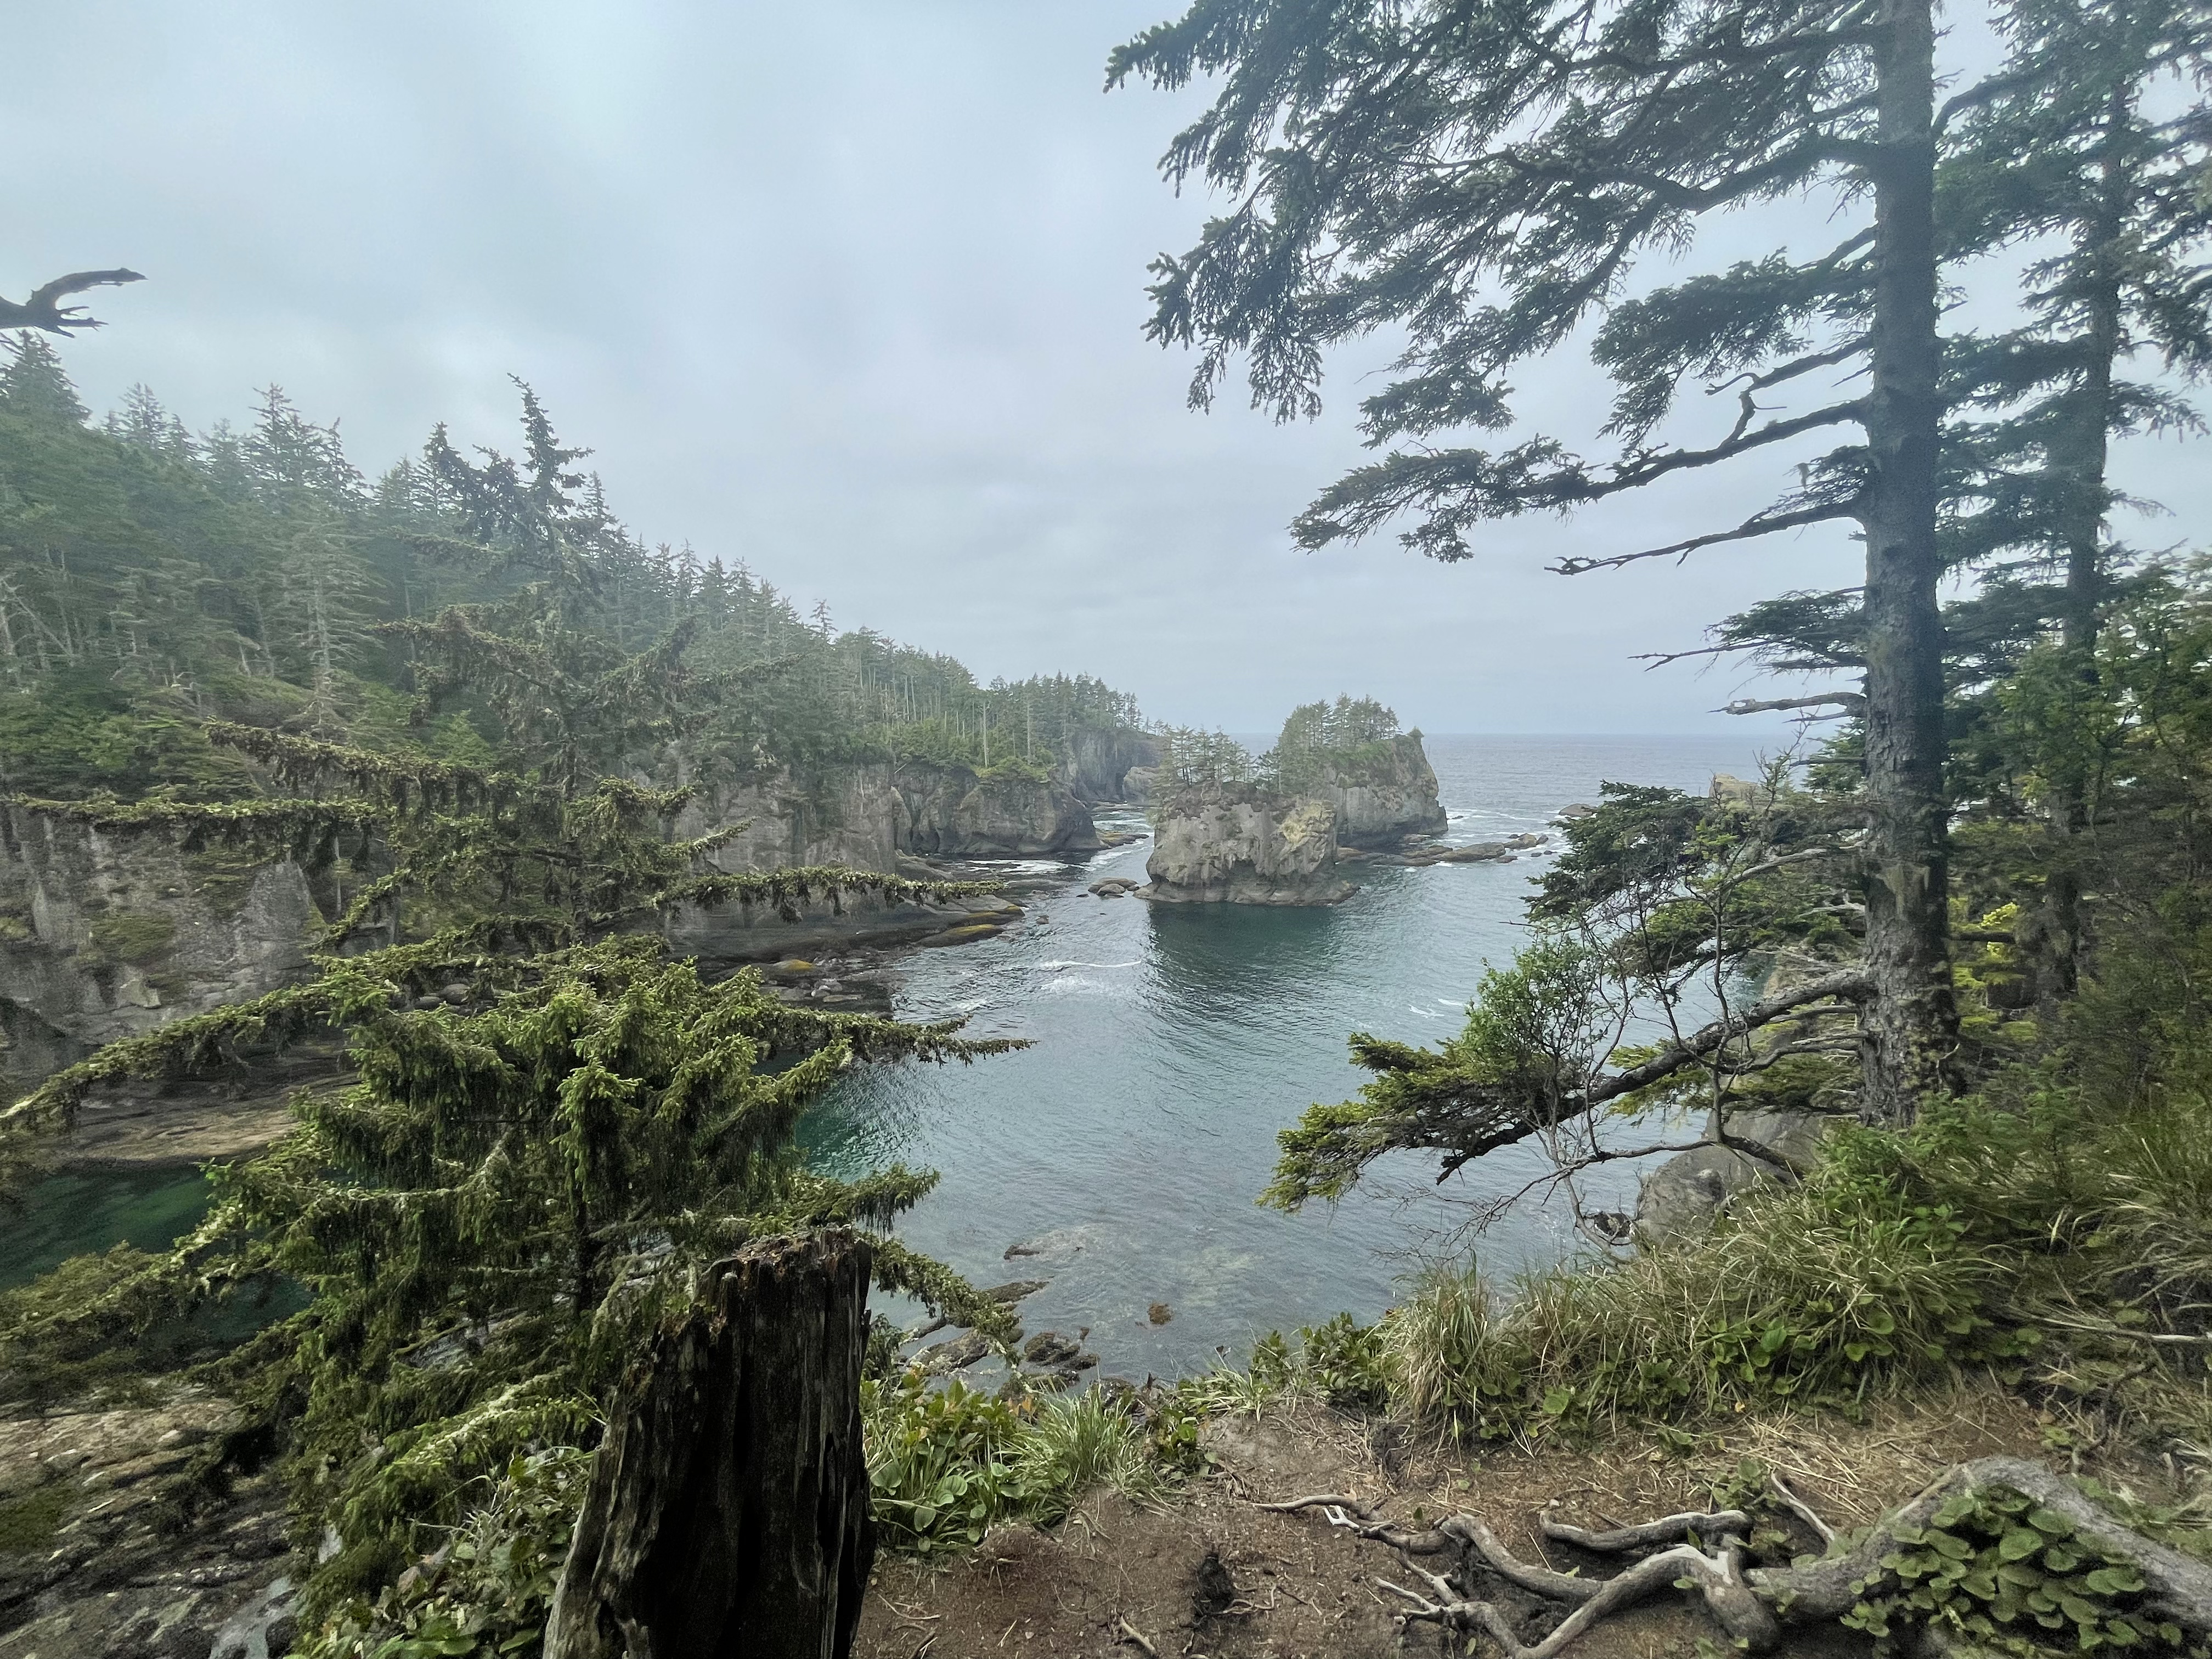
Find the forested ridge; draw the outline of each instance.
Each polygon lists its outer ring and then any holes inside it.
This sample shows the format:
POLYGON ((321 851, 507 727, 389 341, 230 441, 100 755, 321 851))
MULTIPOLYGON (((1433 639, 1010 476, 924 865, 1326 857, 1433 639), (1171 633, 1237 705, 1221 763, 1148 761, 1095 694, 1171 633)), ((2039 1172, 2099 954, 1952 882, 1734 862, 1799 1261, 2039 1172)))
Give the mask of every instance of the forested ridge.
POLYGON ((744 677, 696 741, 696 763, 745 772, 804 762, 916 759, 966 765, 1050 769, 1076 733, 1139 725, 1133 699, 1084 675, 982 684, 952 658, 902 645, 868 627, 839 632, 822 606, 809 613, 744 565, 641 541, 615 517, 583 451, 562 445, 533 393, 520 388, 521 453, 463 455, 440 427, 422 448, 370 479, 347 455, 336 424, 316 424, 272 386, 246 423, 193 435, 143 386, 98 422, 89 418, 53 348, 27 332, 13 339, 0 373, 0 792, 31 797, 221 799, 248 786, 238 763, 209 748, 201 728, 217 719, 437 759, 504 765, 506 732, 479 696, 440 701, 429 663, 435 646, 404 624, 507 597, 527 579, 520 564, 470 539, 466 524, 503 496, 528 497, 559 519, 588 593, 588 629, 618 655, 637 655, 681 628, 696 671, 744 677))
MULTIPOLYGON (((246 1079, 291 1043, 343 1044, 344 1061, 296 1092, 289 1131, 270 1149, 212 1169, 213 1204, 172 1249, 87 1255, 6 1298, 0 1392, 32 1407, 134 1397, 144 1375, 177 1368, 237 1401, 234 1425, 193 1457, 165 1524, 183 1524, 275 1460, 306 1546, 335 1525, 307 1598, 325 1651, 463 1652, 543 1624, 559 1540, 507 1537, 487 1567, 502 1588, 422 1603, 394 1589, 422 1528, 532 1516, 566 1536, 603 1401, 663 1318, 679 1318, 708 1267, 759 1238, 860 1234, 860 1270, 978 1332, 1006 1336, 1010 1313, 890 1231, 935 1177, 894 1164, 843 1182, 807 1170, 794 1136, 800 1115, 858 1064, 969 1061, 1022 1045, 929 1024, 792 1006, 750 967, 716 979, 672 949, 660 924, 670 915, 884 903, 956 908, 978 884, 840 866, 725 870, 715 857, 746 824, 684 817, 712 784, 854 763, 915 763, 1024 785, 1055 776, 1084 732, 1121 732, 1138 718, 1133 701, 1087 678, 980 685, 959 663, 808 617, 749 572, 636 542, 523 387, 520 456, 458 453, 441 432, 371 486, 337 441, 271 389, 248 428, 191 437, 143 392, 95 427, 49 347, 21 335, 0 379, 1 742, 11 836, 75 827, 112 844, 176 847, 235 904, 252 871, 299 866, 320 879, 299 973, 264 992, 166 1019, 46 1075, 0 1115, 0 1175, 11 1203, 92 1101, 184 1077, 246 1079), (241 1345, 220 1310, 242 1301, 253 1334, 241 1345)), ((79 964, 99 975, 168 945, 166 918, 90 890, 51 896, 94 917, 79 964)), ((35 958, 61 945, 37 936, 18 867, 0 941, 35 958)), ((880 1361, 891 1336, 880 1317, 861 1336, 880 1361)))

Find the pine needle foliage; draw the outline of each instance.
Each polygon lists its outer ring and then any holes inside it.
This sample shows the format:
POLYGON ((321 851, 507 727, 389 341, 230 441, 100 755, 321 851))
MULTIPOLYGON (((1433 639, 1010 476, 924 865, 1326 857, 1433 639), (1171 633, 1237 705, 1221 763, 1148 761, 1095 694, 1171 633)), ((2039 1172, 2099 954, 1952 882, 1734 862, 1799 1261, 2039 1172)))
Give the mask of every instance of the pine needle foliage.
MULTIPOLYGON (((697 786, 650 782, 672 755, 708 753, 725 702, 764 678, 757 667, 694 672, 695 619, 627 644, 610 606, 621 567, 605 557, 617 531, 526 390, 524 459, 471 464, 434 440, 427 487, 445 515, 430 554, 477 566, 506 591, 382 628, 411 653, 417 730, 463 710, 495 732, 491 766, 350 742, 329 706, 282 728, 223 718, 196 722, 207 752, 234 757, 252 790, 210 800, 198 790, 11 801, 11 811, 76 819, 106 833, 294 858, 313 873, 343 861, 361 880, 330 913, 306 982, 157 1028, 55 1073, 0 1117, 0 1173, 20 1180, 96 1090, 234 1062, 245 1047, 334 1033, 344 1042, 345 1079, 300 1094, 293 1131, 263 1155, 210 1170, 215 1201, 198 1227, 162 1255, 121 1252, 66 1268, 67 1296, 38 1287, 0 1304, 0 1389, 19 1393, 94 1382, 135 1347, 150 1360, 160 1333, 279 1285, 304 1304, 203 1370, 244 1407, 244 1425, 204 1455, 202 1480, 275 1455, 289 1473, 302 1540, 340 1540, 311 1587, 334 1632, 369 1624, 400 1568, 526 1486, 532 1515, 554 1500, 520 1474, 595 1439, 599 1404, 665 1310, 690 1303, 695 1274, 748 1239, 837 1224, 887 1231, 935 1178, 897 1166, 843 1182, 804 1169, 794 1135, 800 1115, 857 1064, 968 1061, 1021 1045, 960 1036, 957 1024, 921 1024, 789 1007, 750 969, 714 983, 666 951, 659 924, 678 908, 736 906, 796 919, 803 904, 951 898, 982 889, 826 866, 731 873, 714 856, 744 824, 678 835, 697 786)), ((243 459, 273 499, 310 498, 330 514, 364 509, 339 451, 273 395, 243 459)), ((1012 1316, 945 1268, 884 1235, 873 1252, 878 1280, 975 1328, 1010 1335, 1012 1316)), ((509 1588, 526 1604, 537 1569, 509 1588)))

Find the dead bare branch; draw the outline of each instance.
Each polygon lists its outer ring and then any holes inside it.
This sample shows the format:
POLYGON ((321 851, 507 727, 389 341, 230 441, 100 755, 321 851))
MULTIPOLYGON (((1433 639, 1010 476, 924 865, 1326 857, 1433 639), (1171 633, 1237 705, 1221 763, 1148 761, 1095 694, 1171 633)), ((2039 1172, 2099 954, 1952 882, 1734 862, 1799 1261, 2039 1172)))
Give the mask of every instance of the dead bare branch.
POLYGON ((1847 717, 1863 714, 1867 702, 1861 693, 1841 691, 1803 697, 1778 699, 1742 699, 1733 701, 1717 712, 1739 716, 1763 712, 1833 708, 1847 717))
POLYGON ((118 285, 144 280, 143 274, 126 269, 74 272, 43 284, 20 304, 0 298, 0 330, 40 330, 65 335, 73 330, 102 327, 101 322, 85 314, 83 307, 58 305, 62 298, 94 287, 118 285))
MULTIPOLYGON (((1841 1617, 1892 1575, 1883 1561, 1899 1548, 1899 1534, 1925 1527, 1947 1501, 1960 1494, 1985 1490, 2012 1491, 2066 1518, 2086 1544, 2134 1565, 2147 1586, 2147 1612, 2197 1634, 2212 1632, 2212 1569, 2133 1530, 2045 1467, 2018 1459, 1993 1456, 1956 1466, 1912 1500, 1894 1509, 1847 1550, 1783 1567, 1743 1567, 1739 1536, 1750 1529, 1744 1510, 1678 1514, 1643 1524, 1592 1532, 1543 1516, 1543 1535, 1604 1553, 1668 1544, 1610 1578, 1597 1582, 1518 1559, 1476 1516, 1456 1514, 1413 1538, 1456 1541, 1468 1559, 1532 1595, 1572 1607, 1565 1620, 1540 1642, 1526 1645, 1495 1605, 1462 1595, 1451 1578, 1406 1560, 1407 1566, 1430 1587, 1427 1595, 1379 1577, 1375 1582, 1410 1603, 1400 1622, 1426 1622, 1458 1633, 1487 1635, 1512 1659, 1553 1659, 1577 1638, 1614 1613, 1680 1582, 1696 1588, 1729 1638, 1748 1653, 1772 1652, 1781 1643, 1783 1626, 1827 1622, 1841 1617), (1711 1552, 1677 1539, 1707 1535, 1719 1541, 1711 1552)), ((1317 1506, 1331 1510, 1331 1522, 1391 1543, 1398 1529, 1369 1520, 1350 1521, 1347 1510, 1371 1518, 1372 1511, 1335 1493, 1261 1506, 1279 1511, 1317 1506)), ((1834 1550, 1837 1534, 1779 1476, 1769 1475, 1774 1498, 1834 1550)))
POLYGON ((1799 1498, 1779 1474, 1770 1470, 1766 1478, 1770 1491, 1778 1502, 1813 1532, 1825 1547, 1833 1544, 1838 1535, 1817 1512, 1799 1498))

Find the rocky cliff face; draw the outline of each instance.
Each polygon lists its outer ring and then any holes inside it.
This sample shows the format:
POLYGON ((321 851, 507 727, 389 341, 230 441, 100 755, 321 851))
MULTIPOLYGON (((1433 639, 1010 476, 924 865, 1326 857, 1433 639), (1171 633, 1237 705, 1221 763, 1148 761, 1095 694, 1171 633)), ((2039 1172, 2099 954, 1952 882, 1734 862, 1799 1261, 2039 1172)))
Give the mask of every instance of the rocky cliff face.
POLYGON ((187 854, 163 835, 109 836, 73 821, 0 805, 0 1075, 16 1084, 32 1081, 107 1042, 143 1033, 172 1019, 267 993, 304 975, 308 945, 322 919, 298 865, 245 861, 217 849, 187 854))
MULTIPOLYGON (((322 920, 306 875, 291 862, 253 863, 216 849, 187 854, 164 834, 111 836, 73 821, 0 807, 0 1080, 23 1087, 109 1042, 140 1034, 170 1019, 260 994, 305 977, 307 946, 322 920)), ((1088 811, 1061 783, 981 778, 968 769, 858 763, 708 786, 679 817, 676 833, 689 838, 740 820, 749 827, 714 855, 716 866, 731 872, 826 864, 893 873, 904 853, 935 858, 1033 857, 1089 853, 1101 845, 1088 811)), ((776 908, 729 906, 675 916, 667 927, 673 949, 724 961, 768 959, 836 942, 892 943, 941 931, 950 913, 854 894, 776 908)))
POLYGON ((1010 777, 984 778, 963 767, 903 767, 896 775, 905 813, 897 843, 898 850, 927 857, 1030 857, 1090 853, 1102 847, 1087 807, 1064 784, 1010 777))
MULTIPOLYGON (((835 766, 805 776, 786 772, 703 791, 678 819, 678 834, 690 838, 738 820, 750 826, 714 855, 715 867, 732 873, 828 864, 893 874, 902 854, 939 859, 1054 856, 1094 852, 1101 844, 1088 811, 1062 785, 1010 778, 984 779, 965 767, 860 765, 835 766)), ((862 891, 799 900, 787 907, 726 905, 709 909, 691 906, 669 919, 664 930, 672 949, 715 963, 769 960, 850 945, 889 945, 938 933, 968 914, 913 903, 890 904, 862 891)))
POLYGON ((1158 747, 1155 739, 1142 732, 1122 726, 1111 732, 1086 730, 1073 737, 1060 765, 1068 787, 1078 800, 1088 804, 1118 804, 1145 799, 1145 778, 1139 778, 1133 787, 1129 775, 1133 769, 1146 774, 1158 763, 1158 747))
POLYGON ((1288 905, 1333 904, 1348 897, 1357 890, 1341 879, 1334 866, 1338 831, 1335 807, 1325 799, 1285 799, 1250 786, 1223 786, 1164 803, 1155 814, 1155 846, 1146 867, 1152 881, 1137 896, 1156 902, 1218 902, 1288 905))
POLYGON ((987 778, 965 767, 908 763, 836 765, 804 775, 787 771, 704 790, 679 818, 678 833, 690 837, 733 822, 746 821, 750 827, 718 854, 718 866, 732 872, 830 864, 889 872, 901 853, 934 858, 1036 857, 1090 853, 1102 846, 1087 809, 1064 784, 1009 777, 987 778))
POLYGON ((1409 733, 1376 745, 1356 757, 1317 757, 1316 778, 1301 785, 1301 792, 1328 799, 1336 811, 1338 834, 1343 844, 1364 848, 1393 847, 1411 833, 1436 834, 1445 829, 1448 819, 1440 802, 1437 780, 1418 734, 1409 733))
POLYGON ((749 826, 714 855, 715 866, 731 873, 793 866, 835 865, 888 872, 893 869, 907 823, 907 805, 887 764, 827 766, 802 775, 785 769, 737 782, 703 787, 678 817, 675 833, 689 839, 739 821, 749 826))

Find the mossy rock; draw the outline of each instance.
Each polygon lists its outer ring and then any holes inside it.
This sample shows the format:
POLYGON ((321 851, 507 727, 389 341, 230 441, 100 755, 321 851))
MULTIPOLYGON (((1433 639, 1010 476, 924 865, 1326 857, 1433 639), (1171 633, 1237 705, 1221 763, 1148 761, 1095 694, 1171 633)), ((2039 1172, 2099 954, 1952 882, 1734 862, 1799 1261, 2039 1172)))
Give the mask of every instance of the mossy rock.
POLYGON ((176 928, 173 919, 160 912, 113 911, 89 923, 89 944, 83 954, 90 966, 127 964, 142 967, 163 959, 173 947, 176 928))
POLYGON ((14 1498, 0 1499, 0 1553, 40 1552, 51 1547, 68 1506, 69 1489, 54 1481, 14 1498))
POLYGON ((268 854, 215 844, 185 854, 183 861, 200 898, 220 916, 233 916, 243 908, 256 876, 272 861, 268 854))
POLYGON ((1004 931, 1000 926, 989 923, 976 923, 954 927, 922 939, 920 943, 925 946, 944 946, 961 944, 998 936, 1004 931))

